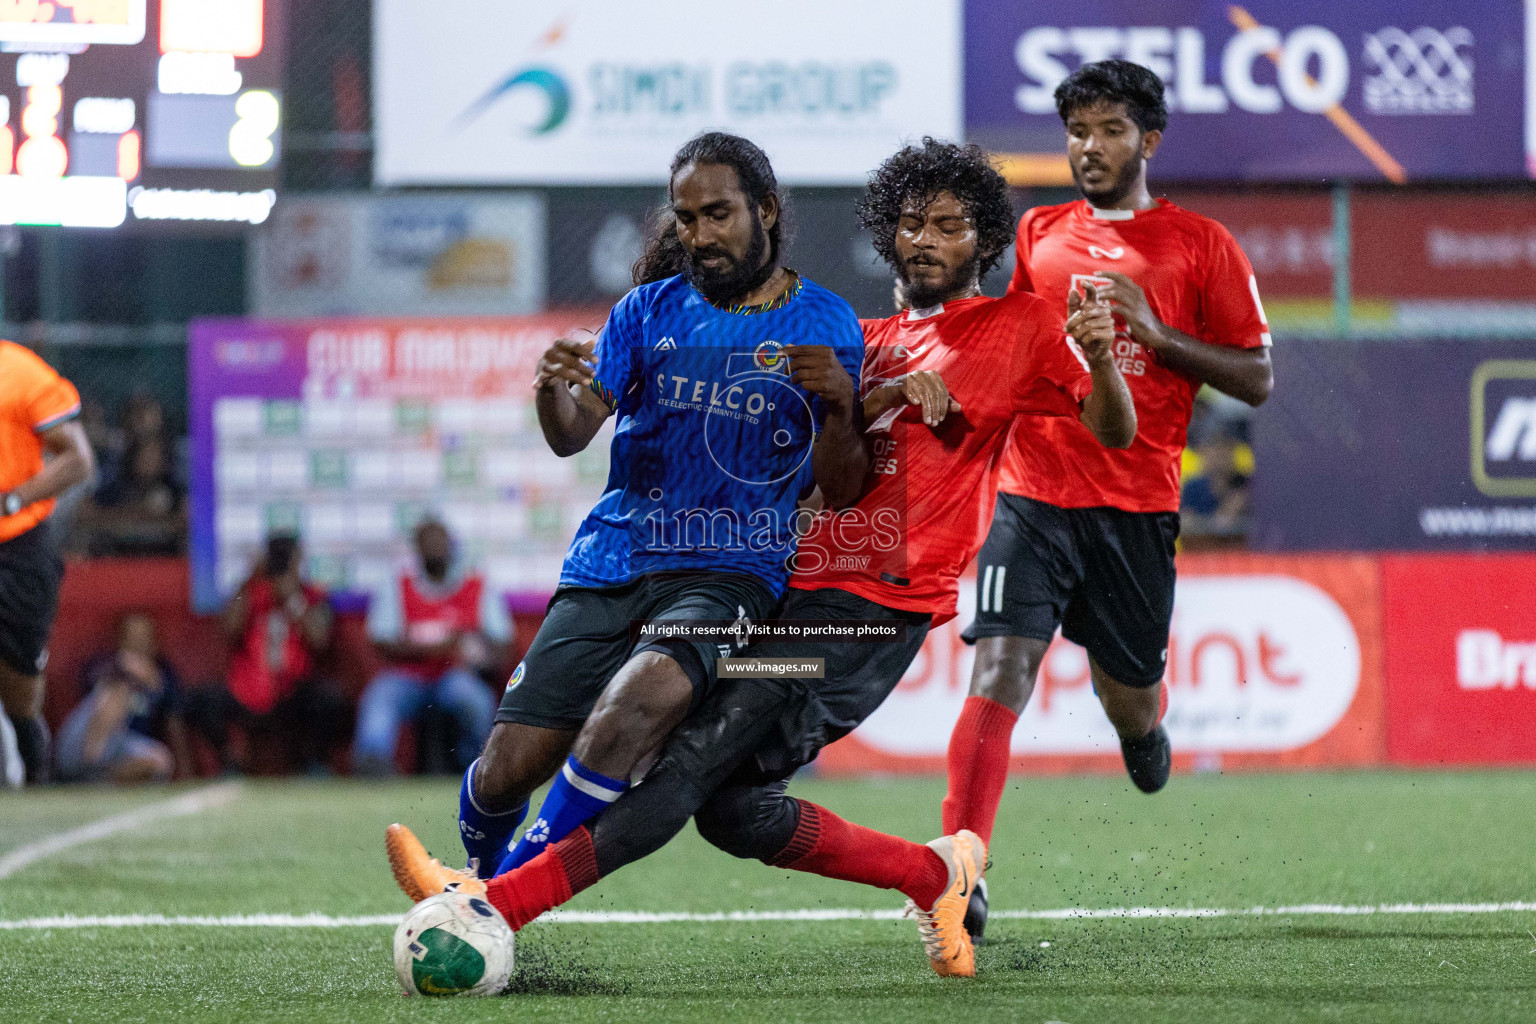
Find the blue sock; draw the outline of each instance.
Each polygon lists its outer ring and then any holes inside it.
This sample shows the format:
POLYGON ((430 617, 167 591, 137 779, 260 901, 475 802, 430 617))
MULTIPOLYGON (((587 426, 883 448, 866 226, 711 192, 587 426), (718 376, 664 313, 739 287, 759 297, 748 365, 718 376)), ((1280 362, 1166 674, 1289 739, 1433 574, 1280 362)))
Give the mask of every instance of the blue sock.
POLYGON ((607 777, 582 765, 574 755, 570 755, 547 795, 534 822, 497 868, 497 875, 510 870, 530 860, 549 845, 564 838, 577 828, 598 815, 622 795, 628 787, 628 782, 607 777))
POLYGON ((481 877, 489 878, 502 857, 506 855, 517 827, 525 818, 528 808, 527 802, 512 810, 496 814, 485 812, 475 802, 472 790, 473 775, 478 762, 478 758, 466 771, 461 788, 459 810, 459 825, 462 842, 470 861, 477 869, 481 877))

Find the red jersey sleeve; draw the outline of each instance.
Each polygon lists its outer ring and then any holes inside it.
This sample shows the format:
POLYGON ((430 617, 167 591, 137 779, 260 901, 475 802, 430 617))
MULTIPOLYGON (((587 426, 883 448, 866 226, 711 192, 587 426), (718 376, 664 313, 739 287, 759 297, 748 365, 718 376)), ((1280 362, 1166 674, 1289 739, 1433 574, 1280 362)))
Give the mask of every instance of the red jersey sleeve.
POLYGON ((1252 267, 1237 242, 1223 226, 1213 224, 1206 252, 1202 262, 1205 273, 1200 296, 1201 341, 1241 348, 1254 348, 1271 345, 1271 338, 1252 267))
POLYGON ((1021 323, 1011 369, 1012 403, 1015 412, 1023 414, 1077 416, 1081 411, 1081 403, 1092 392, 1092 381, 1088 366, 1080 351, 1051 312, 1047 302, 1036 300, 1029 304, 1021 323))
POLYGON ((1035 211, 1031 209, 1022 216, 1017 229, 1015 249, 1015 265, 1012 277, 1007 289, 1007 293, 1035 291, 1028 269, 1030 247, 1030 237, 1035 211))

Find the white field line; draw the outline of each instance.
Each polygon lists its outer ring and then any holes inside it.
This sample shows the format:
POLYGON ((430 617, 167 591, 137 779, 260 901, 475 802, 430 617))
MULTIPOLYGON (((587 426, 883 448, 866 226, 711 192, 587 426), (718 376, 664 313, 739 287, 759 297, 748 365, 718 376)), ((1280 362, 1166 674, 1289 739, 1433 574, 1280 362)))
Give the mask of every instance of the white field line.
POLYGON ((163 819, 190 815, 229 803, 238 795, 241 783, 234 781, 209 786, 172 798, 143 806, 56 834, 42 840, 16 848, 0 856, 0 881, 7 878, 36 862, 66 849, 112 836, 163 819))
MULTIPOLYGON (((1310 904, 1287 906, 1238 908, 1192 908, 1152 907, 993 911, 990 919, 1060 920, 1248 918, 1253 917, 1408 915, 1442 914, 1457 915, 1536 911, 1536 902, 1504 902, 1500 903, 1409 903, 1366 905, 1310 904)), ((0 921, 0 931, 96 928, 133 928, 159 926, 216 927, 328 928, 396 926, 403 917, 399 914, 350 916, 267 914, 216 916, 177 916, 136 914, 107 916, 59 916, 0 921)), ((540 920, 551 923, 580 924, 622 924, 831 921, 883 921, 900 919, 904 913, 896 910, 802 909, 781 911, 742 911, 702 913, 623 911, 553 911, 540 920)))

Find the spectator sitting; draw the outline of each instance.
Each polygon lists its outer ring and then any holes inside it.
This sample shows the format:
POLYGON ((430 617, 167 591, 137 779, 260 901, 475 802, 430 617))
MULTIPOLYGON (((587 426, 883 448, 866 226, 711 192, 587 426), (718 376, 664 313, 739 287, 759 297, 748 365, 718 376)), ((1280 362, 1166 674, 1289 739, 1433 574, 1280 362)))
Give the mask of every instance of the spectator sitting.
POLYGON ((129 449, 122 471, 99 490, 91 504, 81 509, 81 517, 95 532, 89 548, 92 555, 176 555, 183 549, 185 533, 184 493, 172 470, 169 446, 161 436, 135 438, 129 449))
POLYGON ((154 622, 146 613, 129 612, 119 621, 117 649, 96 656, 88 662, 82 674, 85 697, 66 720, 60 734, 57 757, 60 780, 131 784, 168 781, 174 776, 190 775, 190 761, 180 711, 180 693, 174 669, 159 654, 154 622))
POLYGON ((334 683, 316 677, 315 660, 329 647, 332 618, 325 591, 300 579, 302 553, 297 537, 280 533, 269 538, 265 559, 239 589, 223 614, 223 627, 232 644, 227 685, 207 685, 188 694, 187 721, 217 749, 223 769, 249 769, 249 752, 230 745, 230 726, 239 725, 248 738, 253 733, 275 733, 282 739, 290 760, 310 774, 325 774, 330 753, 345 735, 346 701, 334 683))
POLYGON ((462 772, 479 752, 492 727, 496 708, 495 696, 476 671, 499 660, 500 651, 492 648, 509 642, 511 627, 503 600, 477 574, 454 572, 452 538, 443 523, 428 518, 418 525, 414 538, 421 572, 406 574, 372 596, 368 619, 369 632, 389 665, 368 684, 360 700, 354 748, 354 772, 377 776, 391 774, 400 727, 431 705, 446 711, 457 721, 459 737, 454 751, 462 772))
POLYGON ((1196 469, 1183 484, 1181 498, 1182 530, 1191 535, 1238 537, 1247 532, 1248 486, 1251 473, 1252 453, 1230 429, 1217 429, 1193 449, 1196 469))

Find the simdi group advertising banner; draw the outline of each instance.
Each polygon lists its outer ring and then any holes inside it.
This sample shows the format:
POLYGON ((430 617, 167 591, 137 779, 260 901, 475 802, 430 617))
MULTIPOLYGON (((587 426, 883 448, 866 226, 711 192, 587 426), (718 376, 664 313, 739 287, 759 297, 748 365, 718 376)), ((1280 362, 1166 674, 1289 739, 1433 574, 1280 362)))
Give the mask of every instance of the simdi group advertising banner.
POLYGON ((991 150, 1036 158, 1065 152, 1064 132, 1051 95, 1061 79, 1082 63, 1118 56, 1153 68, 1168 86, 1170 125, 1153 166, 1163 180, 1317 181, 1337 178, 1398 181, 1432 178, 1525 178, 1530 172, 1527 6, 1524 0, 1413 0, 1340 3, 1335 0, 1237 0, 1233 3, 1174 0, 1152 6, 1127 0, 965 0, 965 134, 991 150))
POLYGON ((1264 550, 1529 550, 1536 541, 1536 361, 1530 343, 1460 340, 1323 342, 1292 340, 1274 348, 1275 378, 1284 383, 1254 415, 1254 458, 1262 470, 1253 478, 1250 545, 1264 550))
POLYGON ((599 328, 604 311, 493 319, 267 321, 212 319, 194 321, 190 329, 193 604, 199 612, 216 611, 250 571, 271 532, 292 531, 303 537, 310 577, 336 590, 367 591, 393 578, 409 555, 409 537, 424 515, 438 516, 451 528, 461 557, 479 568, 491 586, 541 602, 552 592, 569 539, 600 493, 606 477, 610 428, 572 459, 552 455, 537 426, 531 384, 537 359, 553 340, 574 328, 599 328))
MULTIPOLYGON (((1378 581, 1374 560, 1359 556, 1279 557, 1233 556, 1182 556, 1168 657, 1169 709, 1165 720, 1179 766, 1258 766, 1371 764, 1380 762, 1384 748, 1378 581)), ((960 616, 931 633, 920 655, 886 703, 851 736, 826 750, 817 766, 827 772, 942 771, 949 734, 965 700, 974 656, 958 635, 974 613, 974 578, 962 583, 960 616)), ((1042 666, 1033 698, 1012 734, 1016 764, 1034 770, 1067 770, 1118 763, 1119 744, 1092 689, 1085 651, 1057 637, 1042 666)))
POLYGON ((374 5, 375 179, 379 184, 632 184, 666 182, 671 158, 679 145, 702 129, 729 129, 748 136, 768 151, 781 182, 856 185, 903 141, 926 134, 956 139, 960 134, 960 0, 780 0, 768 8, 752 0, 587 0, 558 4, 521 4, 490 0, 380 0, 374 5))

